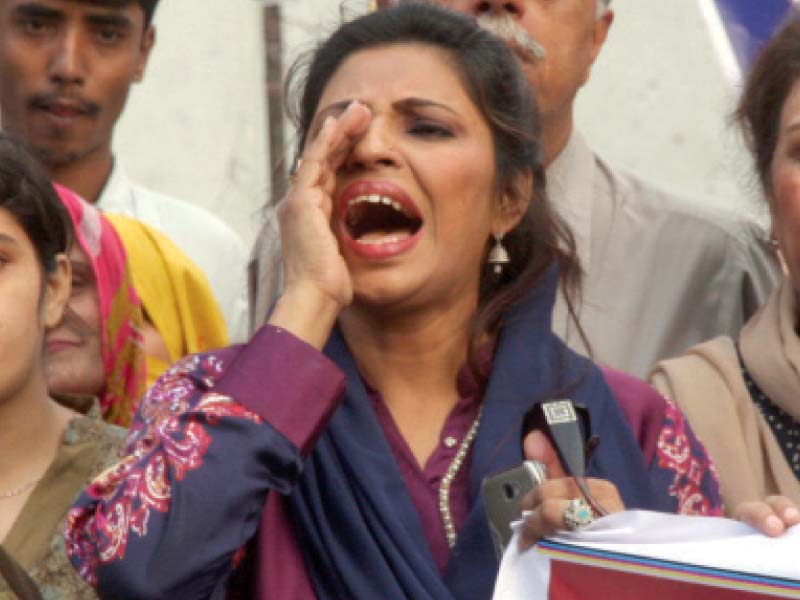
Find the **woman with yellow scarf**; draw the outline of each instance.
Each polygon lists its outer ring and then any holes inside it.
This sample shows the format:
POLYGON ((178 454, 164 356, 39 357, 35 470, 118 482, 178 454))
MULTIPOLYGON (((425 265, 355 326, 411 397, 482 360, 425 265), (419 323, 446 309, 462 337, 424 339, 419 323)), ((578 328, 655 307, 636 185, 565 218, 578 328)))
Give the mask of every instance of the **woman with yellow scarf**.
POLYGON ((146 356, 148 388, 173 363, 187 355, 228 345, 228 334, 221 310, 202 271, 161 232, 137 220, 117 214, 106 214, 124 245, 134 286, 142 304, 145 319, 144 346, 146 356))

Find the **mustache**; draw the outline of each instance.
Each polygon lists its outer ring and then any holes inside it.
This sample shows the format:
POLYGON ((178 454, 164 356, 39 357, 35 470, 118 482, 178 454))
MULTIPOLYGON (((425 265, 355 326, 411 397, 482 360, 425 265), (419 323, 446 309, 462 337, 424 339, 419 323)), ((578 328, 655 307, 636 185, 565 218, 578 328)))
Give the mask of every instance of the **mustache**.
POLYGON ((90 100, 75 96, 63 94, 62 92, 57 91, 30 95, 27 102, 29 108, 34 109, 43 109, 48 110, 55 104, 65 102, 79 111, 90 117, 97 115, 101 109, 100 105, 90 100))
POLYGON ((482 14, 477 17, 477 22, 480 26, 505 42, 520 50, 531 62, 545 59, 545 51, 542 45, 518 24, 511 15, 504 13, 500 14, 482 14))

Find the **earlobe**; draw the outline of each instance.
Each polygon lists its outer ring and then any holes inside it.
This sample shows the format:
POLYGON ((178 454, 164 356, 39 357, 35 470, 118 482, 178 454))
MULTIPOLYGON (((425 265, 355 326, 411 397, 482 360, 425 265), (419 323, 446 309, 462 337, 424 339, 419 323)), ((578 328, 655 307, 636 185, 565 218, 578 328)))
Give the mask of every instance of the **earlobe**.
POLYGON ((71 268, 70 263, 66 255, 62 253, 56 256, 56 266, 55 270, 45 275, 45 287, 43 299, 43 323, 46 328, 54 327, 60 323, 71 293, 71 268))

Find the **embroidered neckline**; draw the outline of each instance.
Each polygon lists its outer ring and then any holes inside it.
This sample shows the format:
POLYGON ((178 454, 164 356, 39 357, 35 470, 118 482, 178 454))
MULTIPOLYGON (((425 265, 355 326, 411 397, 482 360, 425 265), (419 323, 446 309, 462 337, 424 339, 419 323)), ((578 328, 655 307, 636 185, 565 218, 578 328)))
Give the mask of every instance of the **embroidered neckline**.
POLYGON ((478 414, 461 442, 455 456, 448 467, 445 474, 441 480, 439 490, 439 510, 446 536, 448 545, 451 550, 454 547, 457 539, 457 533, 451 511, 450 506, 450 491, 452 483, 457 475, 476 436, 483 409, 482 405, 478 414))

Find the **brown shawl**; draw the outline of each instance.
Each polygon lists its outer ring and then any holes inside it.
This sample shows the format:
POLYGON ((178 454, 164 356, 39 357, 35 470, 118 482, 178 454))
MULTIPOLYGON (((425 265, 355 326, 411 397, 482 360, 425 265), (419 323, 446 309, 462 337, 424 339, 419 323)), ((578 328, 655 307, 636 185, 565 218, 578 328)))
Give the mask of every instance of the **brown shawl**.
MULTIPOLYGON (((771 494, 784 494, 800 504, 800 484, 791 469, 769 426, 753 402, 743 379, 734 343, 730 338, 720 337, 693 347, 685 356, 659 363, 651 375, 651 383, 664 395, 675 400, 687 416, 692 427, 707 449, 717 466, 726 509, 730 512, 743 501, 762 499, 771 494)), ((747 323, 740 334, 739 343, 744 363, 754 381, 773 403, 800 422, 800 339, 795 331, 796 315, 795 293, 787 278, 762 308, 747 323)))

